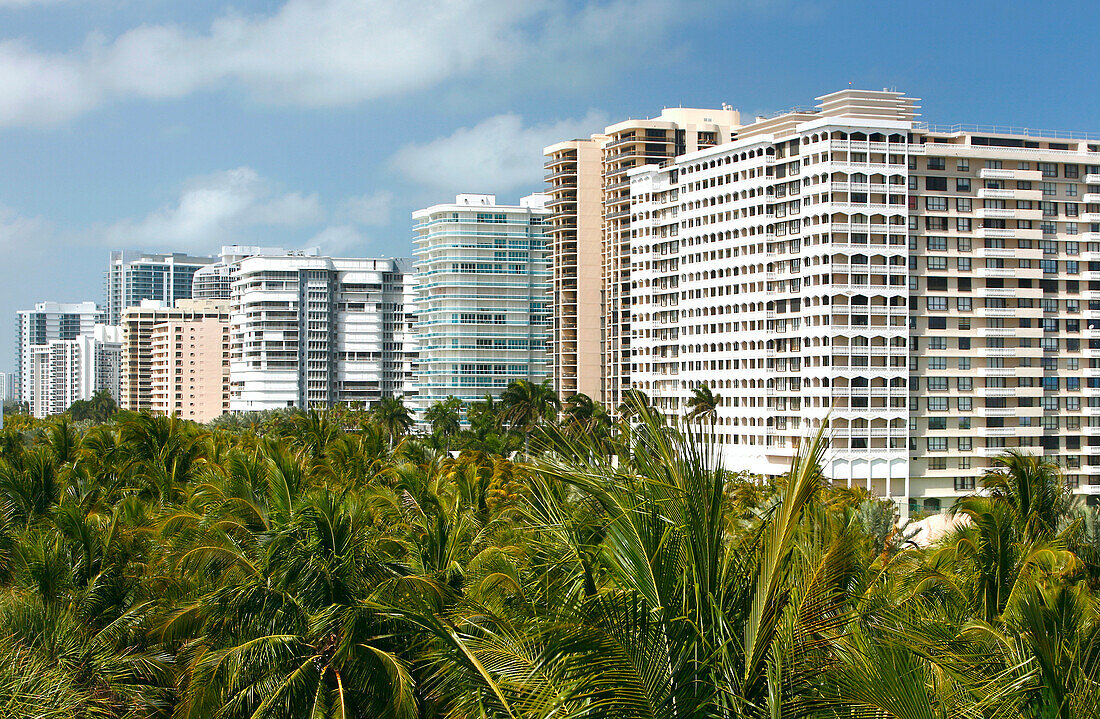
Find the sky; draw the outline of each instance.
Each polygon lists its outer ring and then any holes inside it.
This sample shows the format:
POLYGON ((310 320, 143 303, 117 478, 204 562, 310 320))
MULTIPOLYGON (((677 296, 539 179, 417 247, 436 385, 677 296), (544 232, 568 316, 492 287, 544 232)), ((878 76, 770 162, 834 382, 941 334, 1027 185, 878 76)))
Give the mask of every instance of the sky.
POLYGON ((922 119, 936 124, 975 123, 1100 132, 1100 99, 1091 65, 1092 40, 1100 26, 1100 3, 1090 2, 788 0, 238 0, 0 0, 0 371, 14 369, 14 313, 43 300, 103 302, 103 275, 110 249, 213 253, 231 243, 310 247, 339 256, 408 256, 411 252, 411 210, 452 199, 456 192, 488 192, 509 203, 542 187, 542 147, 555 141, 588 135, 613 121, 658 115, 665 106, 717 107, 725 101, 749 117, 814 104, 814 97, 845 87, 898 90, 922 99, 922 119))

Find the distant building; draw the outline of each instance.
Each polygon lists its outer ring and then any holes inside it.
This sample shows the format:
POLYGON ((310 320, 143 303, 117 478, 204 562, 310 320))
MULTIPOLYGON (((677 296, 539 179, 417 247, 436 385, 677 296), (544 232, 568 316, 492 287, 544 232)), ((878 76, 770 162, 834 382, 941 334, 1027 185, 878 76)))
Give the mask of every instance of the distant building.
POLYGON ((414 286, 407 259, 348 259, 300 255, 254 256, 240 260, 232 282, 230 351, 231 409, 236 412, 293 407, 303 408, 376 403, 383 397, 415 394, 412 379, 416 350, 413 328, 414 286))
POLYGON ((151 379, 150 399, 152 413, 178 417, 205 423, 229 411, 229 327, 227 314, 190 319, 170 318, 153 326, 150 337, 151 353, 150 375, 151 379))
POLYGON ((56 340, 73 340, 83 334, 91 334, 95 324, 103 322, 103 314, 95 302, 71 303, 47 302, 36 303, 34 309, 17 312, 17 333, 15 399, 29 403, 31 390, 30 377, 32 348, 44 346, 56 340))
POLYGON ((16 374, 13 372, 0 373, 0 402, 5 401, 10 401, 15 400, 16 374))
POLYGON ((121 346, 119 328, 99 324, 94 327, 91 333, 79 335, 72 339, 55 339, 41 345, 34 345, 29 348, 29 360, 26 367, 25 399, 33 416, 40 418, 65 412, 76 401, 89 399, 100 390, 108 390, 117 401, 121 346))
POLYGON ((510 382, 521 379, 539 383, 550 377, 547 346, 550 330, 550 270, 546 231, 548 212, 543 194, 522 198, 519 205, 499 205, 494 195, 461 194, 454 203, 437 205, 413 212, 418 294, 417 330, 418 336, 417 407, 421 410, 452 395, 468 403, 489 394, 498 396, 510 382))
POLYGON ((107 324, 118 325, 121 321, 122 313, 126 308, 137 306, 144 300, 160 301, 171 307, 178 299, 191 299, 192 293, 193 277, 198 270, 214 263, 214 258, 207 256, 193 256, 182 253, 153 253, 126 250, 111 252, 105 281, 106 309, 107 324))
MULTIPOLYGON (((120 408, 133 411, 154 410, 154 370, 153 337, 158 326, 170 322, 190 322, 209 318, 222 323, 228 323, 228 303, 223 300, 180 300, 174 308, 160 301, 144 300, 139 306, 127 308, 122 314, 123 351, 121 377, 120 408)), ((222 367, 220 359, 212 366, 208 370, 217 374, 221 372, 222 367)))

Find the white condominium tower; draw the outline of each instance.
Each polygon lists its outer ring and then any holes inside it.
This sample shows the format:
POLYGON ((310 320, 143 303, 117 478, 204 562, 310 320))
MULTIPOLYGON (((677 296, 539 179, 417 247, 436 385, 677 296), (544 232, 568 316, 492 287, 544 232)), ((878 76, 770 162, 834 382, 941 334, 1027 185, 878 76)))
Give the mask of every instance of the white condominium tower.
POLYGON ((287 250, 282 248, 236 245, 230 245, 221 247, 218 259, 215 263, 198 269, 193 276, 191 298, 203 300, 229 300, 231 292, 231 276, 233 271, 244 258, 260 255, 284 256, 289 255, 320 256, 320 249, 315 247, 303 250, 287 250))
POLYGON ((119 370, 121 351, 121 334, 117 328, 101 324, 102 314, 94 302, 67 304, 42 301, 32 310, 18 312, 19 338, 18 358, 20 399, 27 404, 32 414, 37 417, 63 413, 77 400, 88 399, 99 390, 108 390, 117 401, 119 394, 119 370))
POLYGON ((55 340, 74 340, 81 335, 91 335, 96 324, 103 322, 103 313, 94 302, 62 303, 47 301, 36 304, 33 310, 17 311, 16 385, 15 389, 16 399, 30 403, 30 394, 34 390, 30 381, 32 347, 44 347, 55 340))
POLYGON ((725 107, 716 109, 666 108, 658 118, 622 121, 589 138, 561 142, 545 148, 546 190, 550 197, 547 207, 553 211, 549 228, 553 273, 551 353, 555 388, 563 398, 581 392, 615 410, 624 390, 630 387, 631 342, 630 248, 631 226, 629 169, 649 164, 669 162, 679 155, 728 141, 740 122, 740 113, 725 107))
POLYGON ((522 198, 519 205, 498 205, 494 195, 460 194, 453 204, 440 204, 414 212, 418 287, 418 408, 422 410, 452 395, 468 403, 489 394, 498 396, 510 382, 523 379, 538 383, 550 378, 546 345, 549 334, 550 273, 546 234, 546 196, 537 194, 522 198))
POLYGON ((790 112, 739 128, 735 141, 632 172, 632 381, 669 414, 682 416, 694 389, 705 384, 722 395, 715 429, 729 467, 768 474, 783 472, 802 439, 829 417, 828 476, 897 500, 904 511, 943 508, 972 489, 992 458, 1011 448, 1042 454, 1063 466, 1067 482, 1082 494, 1100 495, 1100 136, 974 127, 936 127, 914 122, 915 101, 898 93, 847 90, 822 96, 816 110, 790 112))
POLYGON ((331 258, 299 255, 255 256, 242 259, 233 274, 230 316, 230 407, 234 411, 361 404, 368 406, 387 396, 407 395, 413 392, 411 381, 416 351, 412 335, 414 280, 408 271, 408 260, 388 259, 331 258))
POLYGON ((189 299, 192 295, 193 276, 202 267, 213 264, 214 258, 206 256, 192 256, 182 253, 152 253, 126 250, 111 252, 105 283, 107 324, 120 325, 122 311, 128 307, 137 306, 144 300, 159 300, 171 306, 179 299, 189 299))

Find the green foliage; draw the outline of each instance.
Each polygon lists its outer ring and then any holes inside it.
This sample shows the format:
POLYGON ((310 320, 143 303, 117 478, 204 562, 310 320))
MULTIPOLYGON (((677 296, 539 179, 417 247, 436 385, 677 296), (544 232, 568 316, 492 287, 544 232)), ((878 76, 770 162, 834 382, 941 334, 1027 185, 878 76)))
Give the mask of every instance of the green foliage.
MULTIPOLYGON (((627 392, 617 425, 591 399, 577 395, 560 406, 540 385, 518 385, 501 400, 487 399, 464 408, 471 428, 460 429, 461 403, 441 401, 426 418, 431 435, 412 436, 412 418, 399 399, 372 407, 230 415, 206 426, 164 417, 118 412, 99 425, 56 418, 0 434, 0 712, 6 717, 151 719, 349 717, 479 719, 773 717, 1094 717, 1100 702, 1100 512, 1072 501, 1055 469, 1028 455, 1008 454, 990 470, 980 494, 960 500, 954 511, 967 519, 934 547, 916 548, 890 503, 858 490, 831 487, 821 474, 823 438, 807 437, 789 474, 766 480, 723 469, 708 435, 692 423, 669 424, 640 391, 627 392)), ((698 420, 721 398, 700 392, 698 420)))

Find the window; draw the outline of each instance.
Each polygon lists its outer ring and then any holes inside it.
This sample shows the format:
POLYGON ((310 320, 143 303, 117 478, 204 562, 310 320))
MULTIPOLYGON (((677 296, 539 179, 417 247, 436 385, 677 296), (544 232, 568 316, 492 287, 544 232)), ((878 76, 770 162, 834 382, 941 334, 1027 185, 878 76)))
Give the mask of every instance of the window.
MULTIPOLYGON (((947 211, 947 198, 943 197, 934 197, 930 196, 925 198, 926 209, 933 211, 947 211)), ((929 178, 929 180, 934 179, 944 179, 942 178, 929 178)))
MULTIPOLYGON (((943 412, 949 411, 949 401, 947 397, 930 397, 928 400, 928 411, 932 412, 936 411, 943 412)), ((946 429, 946 425, 944 425, 939 429, 946 429)))
MULTIPOLYGON (((926 240, 926 246, 929 251, 947 251, 947 237, 928 236, 926 240)), ((931 220, 935 218, 927 218, 931 220)))
POLYGON ((972 438, 968 437, 960 437, 958 440, 958 449, 962 451, 972 451, 972 438))
POLYGON ((969 171, 969 160, 966 158, 961 158, 957 160, 957 171, 969 171))
POLYGON ((1043 177, 1058 177, 1058 169, 1056 163, 1039 162, 1038 165, 1043 177))
POLYGON ((948 387, 948 378, 944 377, 927 377, 927 387, 929 391, 947 391, 948 387))
POLYGON ((945 470, 947 467, 947 457, 932 457, 928 459, 928 470, 945 470))
MULTIPOLYGON (((957 400, 958 411, 963 412, 967 412, 972 411, 973 405, 973 401, 971 397, 959 397, 957 400)), ((967 427, 963 428, 962 425, 963 420, 960 420, 960 428, 969 429, 969 420, 967 420, 967 427)))
POLYGON ((928 451, 943 452, 947 451, 947 437, 929 437, 927 440, 927 445, 928 451))
POLYGON ((973 377, 958 377, 957 380, 957 387, 960 392, 965 391, 973 391, 973 377))
MULTIPOLYGON (((956 178, 956 192, 971 192, 971 182, 970 178, 956 178)), ((960 198, 960 212, 962 209, 961 202, 964 198, 960 198)), ((969 198, 965 198, 969 204, 969 198)), ((967 211, 969 211, 969 207, 968 207, 967 211)))
POLYGON ((945 311, 948 309, 947 304, 947 297, 937 296, 929 296, 927 299, 927 309, 930 311, 945 311))
POLYGON ((929 170, 942 171, 946 169, 946 161, 944 157, 927 157, 927 167, 929 170))
MULTIPOLYGON (((947 258, 940 256, 929 256, 927 259, 927 266, 929 270, 947 270, 947 258)), ((912 259, 916 259, 915 255, 912 259)))
MULTIPOLYGON (((943 350, 947 349, 947 338, 942 336, 928 337, 928 350, 943 350)), ((946 369, 946 367, 942 367, 939 369, 946 369)))
POLYGON ((972 220, 969 218, 956 218, 956 222, 957 230, 961 232, 970 232, 972 228, 972 220))
POLYGON ((932 357, 927 360, 927 366, 928 370, 947 370, 947 357, 932 357))
POLYGON ((927 177, 925 181, 926 190, 931 191, 940 191, 944 192, 947 191, 947 178, 943 177, 927 177))
POLYGON ((1047 196, 1052 196, 1056 194, 1057 188, 1056 183, 1048 182, 1042 182, 1041 185, 1042 195, 1047 196))

